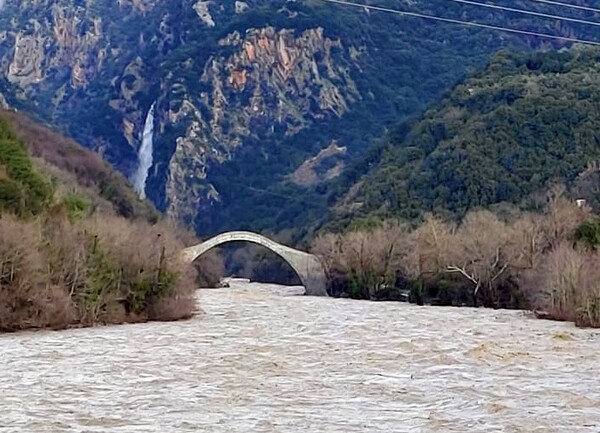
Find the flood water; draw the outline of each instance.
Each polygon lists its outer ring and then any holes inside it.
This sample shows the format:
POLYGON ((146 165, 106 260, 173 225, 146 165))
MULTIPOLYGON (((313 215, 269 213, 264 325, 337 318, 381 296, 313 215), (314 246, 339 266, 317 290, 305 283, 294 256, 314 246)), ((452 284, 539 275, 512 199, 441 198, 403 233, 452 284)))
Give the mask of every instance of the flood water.
POLYGON ((296 296, 299 290, 259 284, 241 284, 229 289, 198 291, 198 302, 202 312, 190 321, 119 326, 51 332, 28 332, 0 336, 0 432, 484 432, 600 432, 600 331, 579 330, 568 324, 537 320, 522 312, 461 308, 421 307, 400 303, 380 303, 296 296))

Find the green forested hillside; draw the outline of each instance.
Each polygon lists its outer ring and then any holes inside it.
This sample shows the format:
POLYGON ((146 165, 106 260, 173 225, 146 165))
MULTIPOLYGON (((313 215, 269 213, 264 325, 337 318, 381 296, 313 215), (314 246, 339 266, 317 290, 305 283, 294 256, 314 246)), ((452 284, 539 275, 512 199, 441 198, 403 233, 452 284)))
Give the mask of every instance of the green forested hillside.
POLYGON ((0 212, 11 212, 18 215, 34 215, 42 211, 51 200, 52 190, 50 183, 44 180, 34 168, 25 148, 17 139, 9 128, 6 119, 0 118, 0 212))
POLYGON ((370 166, 366 162, 362 168, 368 172, 352 189, 352 178, 342 189, 348 192, 341 198, 335 219, 345 221, 351 213, 354 218, 398 216, 404 218, 414 218, 426 211, 459 214, 476 207, 486 207, 499 202, 520 202, 529 195, 544 188, 555 179, 572 184, 585 169, 600 158, 600 50, 593 48, 577 48, 571 50, 556 52, 518 53, 502 52, 496 55, 485 70, 457 86, 442 102, 426 112, 421 120, 410 127, 405 125, 381 144, 370 166))

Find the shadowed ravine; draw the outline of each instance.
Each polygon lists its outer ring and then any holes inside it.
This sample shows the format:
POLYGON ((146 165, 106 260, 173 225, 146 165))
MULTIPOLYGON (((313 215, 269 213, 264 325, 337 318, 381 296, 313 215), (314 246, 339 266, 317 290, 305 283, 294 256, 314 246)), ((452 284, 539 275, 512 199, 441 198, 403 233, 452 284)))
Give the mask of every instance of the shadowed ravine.
POLYGON ((597 375, 600 362, 600 332, 576 329, 570 324, 536 320, 522 312, 458 308, 430 308, 398 303, 355 302, 341 299, 285 295, 301 293, 303 289, 253 284, 197 292, 202 312, 190 321, 69 330, 62 332, 32 332, 1 336, 3 368, 0 374, 0 431, 107 432, 426 432, 600 432, 600 392, 597 375))

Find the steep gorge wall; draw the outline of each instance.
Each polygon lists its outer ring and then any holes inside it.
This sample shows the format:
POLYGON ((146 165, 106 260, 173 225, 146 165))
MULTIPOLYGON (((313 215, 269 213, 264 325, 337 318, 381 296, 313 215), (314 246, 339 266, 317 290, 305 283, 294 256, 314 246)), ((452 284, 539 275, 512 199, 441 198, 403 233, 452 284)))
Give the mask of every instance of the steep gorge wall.
MULTIPOLYGON (((207 181, 207 168, 213 163, 221 163, 234 157, 236 149, 251 139, 257 142, 292 137, 302 130, 331 117, 342 117, 351 105, 361 97, 349 72, 351 66, 334 60, 333 51, 337 51, 342 58, 349 58, 349 50, 340 41, 325 38, 322 28, 311 29, 298 34, 292 30, 276 30, 272 26, 260 29, 248 29, 243 37, 237 30, 219 41, 219 46, 233 48, 233 53, 227 57, 215 55, 209 59, 200 77, 200 82, 206 90, 195 98, 185 99, 177 109, 169 111, 168 118, 175 123, 186 117, 191 120, 184 135, 177 138, 175 151, 169 163, 166 191, 170 199, 168 211, 174 217, 192 221, 204 201, 220 201, 219 192, 207 181)), ((253 149, 259 159, 261 154, 270 152, 268 146, 264 145, 253 149)))
MULTIPOLYGON (((248 138, 281 140, 330 117, 341 117, 360 96, 350 72, 349 52, 339 39, 326 38, 323 28, 315 27, 300 31, 269 26, 231 31, 218 39, 211 29, 224 21, 228 11, 214 2, 187 2, 190 10, 180 10, 169 2, 96 0, 91 7, 75 7, 70 1, 33 0, 21 3, 9 3, 2 19, 0 65, 5 81, 4 94, 8 94, 11 105, 37 111, 43 118, 62 127, 84 143, 102 153, 112 163, 128 175, 135 171, 135 154, 141 143, 145 112, 152 97, 157 100, 157 144, 165 130, 178 131, 161 142, 166 149, 155 168, 155 173, 162 171, 164 194, 155 191, 148 194, 166 206, 171 217, 192 222, 200 205, 219 199, 219 193, 206 178, 210 165, 229 161, 248 138), (183 27, 189 25, 191 14, 207 36, 213 36, 217 50, 199 60, 192 52, 200 42, 188 35, 189 41, 182 40, 183 27), (134 23, 135 27, 118 29, 134 23), (20 20, 8 19, 18 15, 20 20)), ((252 8, 254 4, 237 1, 230 4, 238 15, 252 8)), ((260 152, 269 152, 267 144, 260 152)))

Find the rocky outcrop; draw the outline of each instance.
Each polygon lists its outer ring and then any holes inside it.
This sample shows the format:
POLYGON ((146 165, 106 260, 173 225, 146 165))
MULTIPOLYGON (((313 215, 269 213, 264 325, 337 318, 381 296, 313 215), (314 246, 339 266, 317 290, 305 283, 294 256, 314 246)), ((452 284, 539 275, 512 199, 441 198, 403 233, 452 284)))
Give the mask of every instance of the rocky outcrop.
POLYGON ((213 27, 216 25, 210 12, 209 8, 211 1, 197 1, 194 6, 194 9, 197 13, 199 17, 204 24, 209 27, 213 27))
POLYGON ((291 180, 298 185, 309 186, 328 180, 332 179, 340 175, 344 167, 344 163, 341 158, 346 154, 348 148, 340 146, 333 140, 330 145, 320 151, 317 155, 306 160, 289 176, 291 180))
POLYGON ((156 0, 117 0, 117 3, 121 9, 129 7, 138 12, 146 13, 153 9, 156 3, 156 0))
MULTIPOLYGON (((48 114, 60 117, 83 143, 101 152, 128 175, 135 167, 135 155, 140 145, 145 113, 151 101, 158 100, 156 149, 168 158, 156 163, 164 173, 164 198, 169 213, 173 218, 191 222, 200 210, 220 201, 220 192, 211 183, 211 168, 230 160, 249 142, 262 144, 255 151, 268 156, 274 143, 284 141, 317 123, 342 116, 361 97, 351 75, 352 63, 357 61, 357 48, 345 45, 341 40, 327 37, 323 28, 317 27, 303 30, 269 27, 233 31, 216 41, 217 48, 213 55, 204 58, 193 55, 190 50, 198 41, 185 39, 174 14, 179 13, 174 2, 149 0, 97 0, 93 8, 81 8, 54 0, 32 0, 21 8, 32 16, 28 28, 5 20, 5 30, 1 35, 0 66, 7 81, 34 99, 49 101, 48 114), (168 140, 161 141, 161 133, 170 128, 179 132, 168 140), (97 122, 105 122, 101 128, 93 126, 97 122)), ((195 0, 188 11, 207 32, 256 7, 257 0, 218 3, 210 0, 195 0)))
POLYGON ((98 61, 103 57, 98 55, 98 44, 102 35, 102 18, 91 19, 82 12, 55 4, 46 11, 46 15, 31 19, 31 29, 22 30, 17 27, 8 31, 5 39, 14 41, 11 52, 3 52, 3 63, 9 62, 5 77, 12 83, 24 87, 39 83, 47 79, 49 75, 61 70, 60 77, 65 75, 63 71, 68 70, 68 80, 71 87, 76 88, 85 87, 98 67, 98 61))
POLYGON ((45 59, 43 49, 44 43, 44 39, 31 35, 16 34, 13 59, 8 68, 7 78, 11 82, 23 86, 41 81, 44 75, 42 65, 45 59))
POLYGON ((247 3, 242 1, 235 1, 235 13, 237 14, 241 14, 245 12, 249 9, 249 7, 247 3))
POLYGON ((166 187, 166 194, 169 201, 168 214, 172 219, 184 221, 188 224, 192 224, 199 208, 203 201, 219 201, 218 192, 206 181, 208 157, 211 151, 207 138, 203 134, 199 112, 194 111, 195 120, 190 123, 185 135, 176 139, 176 147, 169 163, 168 176, 166 187))
POLYGON ((206 89, 197 100, 186 100, 179 109, 168 114, 172 122, 187 116, 191 119, 184 135, 177 139, 175 151, 170 161, 167 194, 170 198, 169 213, 173 218, 191 220, 203 201, 206 205, 219 200, 219 193, 210 183, 210 165, 228 160, 235 154, 235 150, 250 138, 262 139, 279 135, 292 136, 316 122, 329 118, 342 116, 360 96, 346 65, 333 61, 333 51, 349 58, 348 50, 341 41, 326 38, 322 28, 310 29, 298 34, 291 30, 278 30, 269 27, 260 29, 250 29, 244 35, 235 31, 219 41, 219 45, 235 51, 228 57, 210 57, 199 80, 206 89))

